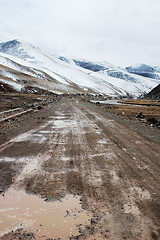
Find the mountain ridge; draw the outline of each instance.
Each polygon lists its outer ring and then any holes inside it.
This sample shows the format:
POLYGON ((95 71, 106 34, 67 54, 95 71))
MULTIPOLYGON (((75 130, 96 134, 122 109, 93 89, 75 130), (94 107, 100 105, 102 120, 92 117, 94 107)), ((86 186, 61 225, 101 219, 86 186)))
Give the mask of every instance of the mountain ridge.
POLYGON ((44 51, 25 42, 16 39, 4 43, 0 43, 0 48, 1 80, 3 83, 6 76, 10 76, 10 81, 17 83, 15 84, 26 84, 37 85, 51 91, 58 93, 73 93, 82 92, 94 94, 99 93, 107 95, 107 96, 116 97, 132 95, 134 97, 138 96, 153 89, 160 82, 159 79, 152 79, 136 75, 128 72, 124 68, 117 67, 112 64, 105 62, 100 63, 86 60, 81 60, 73 58, 70 59, 62 56, 50 55, 44 52, 44 51), (34 76, 34 81, 25 80, 18 78, 14 71, 19 71, 20 76, 22 73, 30 75, 32 79, 34 76), (10 66, 14 70, 8 72, 4 69, 10 66), (88 66, 77 66, 81 64, 84 65, 88 62, 88 66))
POLYGON ((126 68, 129 73, 131 73, 142 76, 151 78, 160 80, 160 67, 147 65, 148 64, 139 64, 135 65, 127 67, 126 68))

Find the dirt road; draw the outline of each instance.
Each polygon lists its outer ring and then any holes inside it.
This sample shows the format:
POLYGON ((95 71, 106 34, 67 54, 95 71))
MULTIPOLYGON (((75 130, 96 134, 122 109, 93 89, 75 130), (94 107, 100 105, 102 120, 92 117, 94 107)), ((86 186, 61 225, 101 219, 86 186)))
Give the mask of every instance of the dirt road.
POLYGON ((111 239, 115 240, 128 239, 139 240, 160 239, 160 186, 159 182, 160 144, 147 139, 137 132, 111 118, 96 106, 74 99, 63 98, 56 105, 52 104, 42 113, 43 117, 39 118, 37 125, 33 115, 21 129, 0 146, 0 175, 1 185, 0 208, 0 233, 1 239, 53 239, 90 239, 111 239), (29 122, 34 118, 33 127, 29 122), (55 209, 54 214, 50 213, 55 209))

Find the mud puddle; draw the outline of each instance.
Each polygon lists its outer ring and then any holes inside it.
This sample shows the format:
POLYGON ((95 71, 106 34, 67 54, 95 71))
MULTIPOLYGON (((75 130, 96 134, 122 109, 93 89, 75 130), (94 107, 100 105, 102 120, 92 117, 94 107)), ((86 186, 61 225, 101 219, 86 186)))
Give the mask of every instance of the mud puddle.
POLYGON ((68 239, 73 236, 77 236, 80 234, 79 230, 84 229, 86 225, 90 224, 91 214, 82 209, 79 196, 68 195, 64 198, 60 200, 51 202, 47 202, 40 198, 34 195, 28 194, 23 191, 18 191, 11 187, 4 196, 0 196, 0 237, 5 234, 13 230, 22 229, 26 231, 34 233, 37 239, 55 238, 68 239))

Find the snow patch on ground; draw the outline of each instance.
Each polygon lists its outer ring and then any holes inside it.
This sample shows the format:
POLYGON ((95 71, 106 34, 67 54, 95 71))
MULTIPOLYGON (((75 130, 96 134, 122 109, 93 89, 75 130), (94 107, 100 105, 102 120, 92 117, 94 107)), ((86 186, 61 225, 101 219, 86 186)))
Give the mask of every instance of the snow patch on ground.
POLYGON ((25 87, 25 86, 15 82, 6 80, 0 78, 0 81, 13 87, 13 89, 14 89, 19 92, 21 92, 25 87))
POLYGON ((59 129, 64 128, 73 127, 77 125, 77 122, 73 120, 72 121, 68 120, 55 120, 53 123, 53 127, 51 128, 57 128, 55 129, 59 128, 57 129, 61 128, 59 129))

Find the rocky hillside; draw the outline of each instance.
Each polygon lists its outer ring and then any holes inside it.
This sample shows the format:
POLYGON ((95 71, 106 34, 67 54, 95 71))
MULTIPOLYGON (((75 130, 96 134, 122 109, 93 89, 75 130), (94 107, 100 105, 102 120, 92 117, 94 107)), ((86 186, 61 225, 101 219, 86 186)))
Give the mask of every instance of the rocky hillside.
POLYGON ((160 101, 160 83, 159 85, 150 91, 145 97, 149 98, 150 99, 159 99, 160 101))

